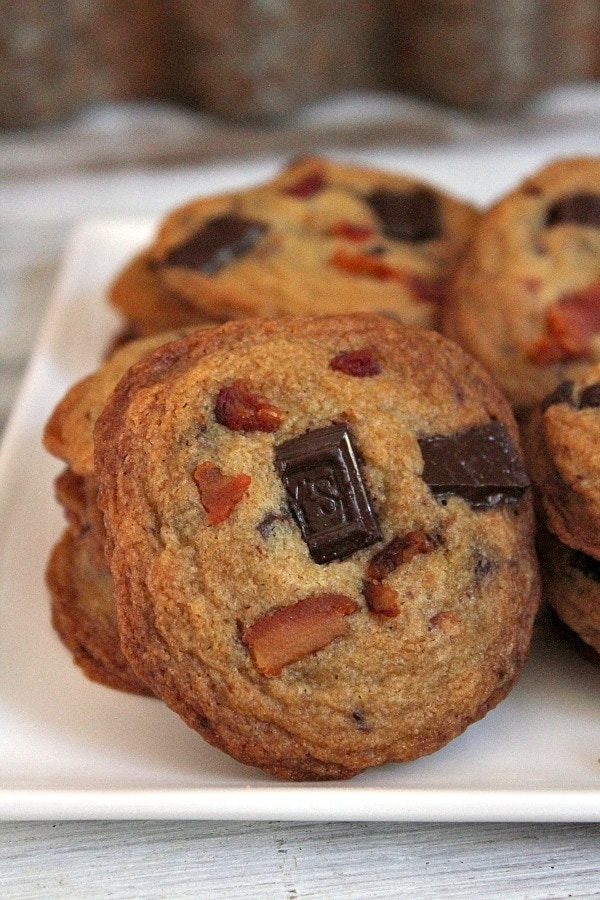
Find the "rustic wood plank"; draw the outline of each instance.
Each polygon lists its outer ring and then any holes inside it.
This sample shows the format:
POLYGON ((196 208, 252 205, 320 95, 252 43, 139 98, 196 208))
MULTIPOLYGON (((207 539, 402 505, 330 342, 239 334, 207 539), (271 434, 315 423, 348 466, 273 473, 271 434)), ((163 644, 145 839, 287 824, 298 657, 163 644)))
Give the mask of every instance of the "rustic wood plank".
POLYGON ((392 823, 344 823, 322 824, 158 822, 97 822, 21 823, 0 825, 0 883, 3 895, 18 900, 41 897, 132 898, 198 897, 291 900, 298 898, 388 898, 412 895, 423 900, 441 898, 508 898, 591 897, 600 895, 599 857, 600 825, 544 825, 464 824, 400 825, 392 823))

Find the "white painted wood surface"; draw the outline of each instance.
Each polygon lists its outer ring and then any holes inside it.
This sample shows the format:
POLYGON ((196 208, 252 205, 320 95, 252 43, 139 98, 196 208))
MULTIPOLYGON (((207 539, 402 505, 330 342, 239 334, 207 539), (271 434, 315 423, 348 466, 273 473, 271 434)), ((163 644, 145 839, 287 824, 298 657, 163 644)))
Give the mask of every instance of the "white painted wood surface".
POLYGON ((588 898, 600 895, 600 825, 406 825, 365 823, 299 824, 253 823, 84 822, 72 823, 7 824, 0 826, 0 892, 3 897, 25 900, 41 898, 214 898, 220 900, 307 900, 311 898, 414 898, 420 900, 443 898, 528 898, 588 898))
MULTIPOLYGON (((329 824, 158 822, 41 822, 0 823, 0 897, 19 898, 257 898, 410 898, 582 898, 600 896, 600 826, 571 824, 452 824, 333 823, 329 824)), ((28 138, 26 134, 0 136, 0 364, 0 417, 9 409, 57 268, 66 233, 78 217, 158 214, 186 195, 185 171, 150 172, 143 169, 83 173, 83 166, 148 163, 148 132, 138 115, 130 134, 141 148, 137 157, 122 118, 112 131, 105 119, 91 128, 90 119, 28 138)), ((598 128, 599 93, 589 92, 574 105, 562 98, 562 126, 598 128)), ((197 158, 208 158, 225 145, 223 133, 191 124, 197 158)), ((442 138, 474 137, 475 131, 465 123, 442 116, 436 125, 442 138)), ((545 126, 556 128, 560 110, 542 104, 530 125, 537 134, 545 126)), ((169 127, 168 141, 157 157, 181 163, 186 157, 169 127)), ((271 144, 279 149, 294 142, 288 124, 285 139, 276 136, 271 144)), ((409 104, 409 114, 427 136, 421 111, 409 104)), ((155 122, 151 147, 155 149, 161 133, 155 122)), ((179 127, 182 136, 191 125, 188 117, 179 127)), ((523 123, 510 129, 525 134, 523 123)), ((263 134, 260 150, 270 145, 263 134)), ((396 139, 403 131, 396 121, 396 139)), ((318 129, 318 114, 310 127, 318 129)))

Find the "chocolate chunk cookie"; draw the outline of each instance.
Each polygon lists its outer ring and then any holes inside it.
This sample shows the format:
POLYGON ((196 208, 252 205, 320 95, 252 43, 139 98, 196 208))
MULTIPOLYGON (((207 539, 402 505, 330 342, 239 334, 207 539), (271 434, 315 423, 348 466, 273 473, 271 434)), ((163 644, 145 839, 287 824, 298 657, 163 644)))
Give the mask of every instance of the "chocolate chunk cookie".
POLYGON ((578 377, 563 382, 543 400, 540 406, 532 413, 526 432, 527 453, 532 477, 540 496, 549 529, 563 542, 579 551, 600 558, 600 457, 598 450, 600 443, 600 363, 589 367, 578 377))
POLYGON ((436 327, 450 274, 472 231, 477 215, 473 207, 409 176, 331 162, 323 158, 309 157, 295 162, 267 184, 217 197, 195 200, 178 209, 165 219, 149 252, 153 268, 162 285, 209 316, 225 319, 242 317, 340 313, 366 311, 388 313, 407 323, 436 327))
POLYGON ((412 759, 437 750, 506 697, 526 658, 539 591, 530 490, 520 459, 517 429, 509 406, 477 363, 440 335, 369 314, 326 318, 247 320, 200 331, 155 352, 131 369, 110 398, 95 429, 95 461, 117 599, 122 650, 141 679, 195 730, 237 759, 289 779, 345 778, 379 763, 412 759), (446 466, 449 475, 441 485, 438 475, 446 466))
POLYGON ((133 342, 120 349, 94 373, 74 385, 56 407, 45 426, 43 439, 46 449, 68 465, 55 481, 56 497, 63 508, 69 527, 52 552, 46 571, 46 579, 51 595, 52 622, 62 641, 73 654, 75 661, 90 678, 108 686, 135 693, 151 693, 129 667, 121 652, 117 626, 112 580, 105 558, 105 532, 103 518, 97 506, 97 486, 93 458, 93 430, 96 420, 112 390, 131 365, 170 338, 180 336, 185 332, 174 332, 133 342))
POLYGON ((515 407, 531 407, 564 380, 577 376, 590 362, 600 359, 600 157, 565 159, 548 165, 490 208, 479 220, 471 243, 453 279, 444 311, 442 330, 478 358, 484 364, 515 407))
POLYGON ((529 469, 535 486, 542 518, 551 535, 540 541, 540 550, 547 576, 544 580, 544 595, 559 617, 585 641, 600 651, 600 462, 598 456, 600 437, 600 363, 589 367, 577 379, 563 381, 542 402, 531 415, 524 434, 529 469))
POLYGON ((147 336, 178 328, 214 324, 198 307, 185 302, 182 298, 163 284, 156 268, 147 251, 139 254, 128 263, 109 287, 108 298, 110 302, 124 317, 132 333, 137 337, 147 336))

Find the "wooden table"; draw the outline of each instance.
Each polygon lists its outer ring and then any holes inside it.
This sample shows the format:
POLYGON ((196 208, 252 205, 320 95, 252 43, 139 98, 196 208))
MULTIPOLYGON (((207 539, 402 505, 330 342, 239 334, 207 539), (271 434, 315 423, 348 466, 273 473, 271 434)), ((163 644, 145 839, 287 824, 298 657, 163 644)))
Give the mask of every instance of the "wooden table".
MULTIPOLYGON (((0 823, 0 892, 9 898, 124 897, 297 898, 430 897, 588 897, 600 894, 600 827, 595 824, 509 824, 333 822, 329 823, 115 821, 0 823)), ((8 414, 56 273, 69 229, 77 219, 104 215, 123 216, 158 215, 189 195, 196 163, 213 160, 226 151, 235 156, 249 149, 287 153, 293 148, 364 146, 369 137, 388 147, 401 141, 415 147, 423 140, 454 143, 507 133, 518 140, 547 133, 560 144, 560 134, 572 137, 577 128, 600 147, 600 98, 586 94, 574 104, 547 101, 521 122, 490 126, 409 104, 393 109, 372 104, 373 125, 357 100, 347 107, 359 121, 355 129, 338 109, 332 122, 327 106, 271 135, 257 130, 226 128, 176 112, 140 109, 97 111, 69 125, 37 133, 0 136, 0 329, 2 414, 8 414)))

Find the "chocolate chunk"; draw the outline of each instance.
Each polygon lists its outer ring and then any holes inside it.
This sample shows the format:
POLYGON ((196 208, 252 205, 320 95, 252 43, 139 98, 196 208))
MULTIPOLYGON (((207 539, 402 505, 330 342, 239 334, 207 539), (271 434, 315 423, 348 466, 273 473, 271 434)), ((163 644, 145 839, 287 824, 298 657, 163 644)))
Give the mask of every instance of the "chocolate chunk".
POLYGON ((289 505, 313 560, 320 564, 347 557, 359 549, 372 545, 381 539, 381 533, 359 469, 357 454, 352 444, 347 426, 342 424, 333 424, 290 439, 275 448, 276 465, 285 488, 289 505))
POLYGON ((542 412, 546 411, 551 406, 556 404, 565 403, 569 405, 573 405, 573 398, 574 382, 566 380, 562 382, 550 393, 542 400, 541 405, 542 412))
POLYGON ((581 392, 579 400, 579 409, 600 407, 600 382, 589 386, 581 392))
POLYGON ((580 551, 571 550, 569 560, 571 567, 575 568, 594 581, 600 582, 600 561, 591 556, 580 551))
POLYGON ((567 223, 600 228, 600 196, 592 193, 580 193, 561 198, 549 207, 546 217, 546 227, 550 228, 557 225, 567 223))
POLYGON ((199 270, 204 274, 211 275, 237 258, 246 254, 253 248, 267 230, 267 225, 259 221, 240 218, 232 215, 224 215, 210 220, 186 241, 170 250, 165 259, 164 264, 199 270))
POLYGON ((365 199, 380 221, 383 233, 390 238, 414 243, 441 237, 442 231, 438 201, 434 192, 424 189, 402 193, 384 190, 375 191, 365 199))
POLYGON ((457 433, 427 436, 418 440, 424 462, 423 478, 437 498, 441 500, 451 496, 460 496, 475 509, 493 508, 503 505, 516 503, 529 487, 530 483, 519 456, 504 425, 499 422, 489 422, 457 433))

